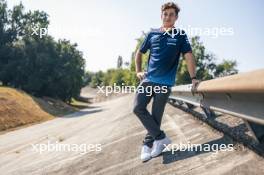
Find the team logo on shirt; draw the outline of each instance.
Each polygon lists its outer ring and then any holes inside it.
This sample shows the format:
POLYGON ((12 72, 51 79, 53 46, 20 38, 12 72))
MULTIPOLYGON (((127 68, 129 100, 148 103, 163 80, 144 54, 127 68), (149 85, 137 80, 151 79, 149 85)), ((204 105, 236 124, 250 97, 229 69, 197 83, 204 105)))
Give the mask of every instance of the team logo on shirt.
POLYGON ((167 45, 176 45, 177 39, 175 38, 167 38, 167 45))

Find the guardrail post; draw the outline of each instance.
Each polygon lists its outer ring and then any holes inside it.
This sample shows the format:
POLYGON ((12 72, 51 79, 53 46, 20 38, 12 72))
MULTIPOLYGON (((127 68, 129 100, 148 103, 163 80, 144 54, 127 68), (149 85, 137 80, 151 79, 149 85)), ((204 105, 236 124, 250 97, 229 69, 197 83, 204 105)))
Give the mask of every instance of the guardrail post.
POLYGON ((264 144, 264 126, 262 125, 257 124, 246 120, 244 120, 244 121, 247 126, 249 130, 253 135, 253 136, 257 141, 258 142, 262 144, 264 144))
POLYGON ((205 107, 201 107, 208 119, 209 117, 212 118, 216 118, 216 115, 214 111, 210 110, 210 109, 205 107))
POLYGON ((188 109, 192 110, 195 106, 191 104, 187 103, 184 103, 187 105, 188 109))

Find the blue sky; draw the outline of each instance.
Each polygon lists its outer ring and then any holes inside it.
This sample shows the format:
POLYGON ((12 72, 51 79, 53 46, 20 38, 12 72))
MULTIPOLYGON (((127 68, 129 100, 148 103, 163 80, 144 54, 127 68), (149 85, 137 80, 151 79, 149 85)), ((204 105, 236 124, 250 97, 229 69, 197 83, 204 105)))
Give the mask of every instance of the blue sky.
MULTIPOLYGON (((62 0, 58 1, 50 0, 41 1, 37 0, 22 0, 26 10, 43 10, 50 15, 50 23, 49 33, 57 39, 62 38, 70 39, 73 42, 78 43, 78 47, 84 54, 87 70, 93 71, 104 70, 115 67, 118 55, 121 55, 125 61, 130 61, 132 52, 136 44, 136 39, 141 35, 142 31, 147 31, 151 28, 160 27, 161 23, 160 16, 160 8, 163 3, 168 1, 150 0, 133 0, 128 1, 114 0, 103 0, 99 1, 93 0, 62 0)), ((264 25, 263 21, 264 17, 262 10, 264 6, 264 1, 260 0, 186 0, 177 0, 176 3, 180 6, 181 10, 176 26, 183 27, 198 27, 202 29, 209 28, 232 28, 233 32, 233 36, 218 36, 216 39, 211 36, 201 36, 201 40, 204 44, 207 50, 215 54, 219 62, 223 59, 232 59, 237 61, 239 71, 243 72, 261 68, 264 68, 264 58, 262 55, 264 36, 262 32, 264 25)), ((9 7, 19 3, 20 0, 8 0, 9 7)))

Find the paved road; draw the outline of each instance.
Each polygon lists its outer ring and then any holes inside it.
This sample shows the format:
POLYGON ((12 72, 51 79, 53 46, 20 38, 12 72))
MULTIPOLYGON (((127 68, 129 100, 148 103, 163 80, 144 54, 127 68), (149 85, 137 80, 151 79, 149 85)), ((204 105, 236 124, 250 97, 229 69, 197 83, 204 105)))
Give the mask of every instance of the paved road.
MULTIPOLYGON (((89 108, 71 115, 63 117, 4 134, 0 136, 0 172, 6 172, 3 174, 54 174, 58 175, 79 174, 180 174, 235 174, 264 174, 264 160, 260 157, 251 151, 242 147, 235 146, 233 150, 229 151, 199 151, 201 152, 190 151, 166 152, 161 156, 144 163, 141 162, 139 158, 141 144, 145 131, 137 119, 132 112, 133 95, 128 95, 104 102, 94 104, 89 108), (40 155, 37 144, 47 144, 47 142, 59 145, 71 145, 71 149, 75 143, 79 147, 70 151, 43 151, 40 155), (80 154, 82 144, 93 146, 89 148, 90 152, 84 154, 80 154), (34 144, 34 150, 32 144, 34 144)), ((175 144, 194 144, 211 145, 215 144, 219 145, 223 143, 228 144, 233 144, 232 140, 226 137, 197 120, 188 114, 173 107, 168 104, 165 111, 162 127, 175 144)))

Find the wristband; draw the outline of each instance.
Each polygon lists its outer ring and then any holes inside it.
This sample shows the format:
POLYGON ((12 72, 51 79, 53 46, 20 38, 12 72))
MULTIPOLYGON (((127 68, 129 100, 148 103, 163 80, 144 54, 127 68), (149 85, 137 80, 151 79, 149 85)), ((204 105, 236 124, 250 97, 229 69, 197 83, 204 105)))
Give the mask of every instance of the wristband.
POLYGON ((194 77, 191 77, 191 80, 196 79, 197 79, 195 75, 194 77))

